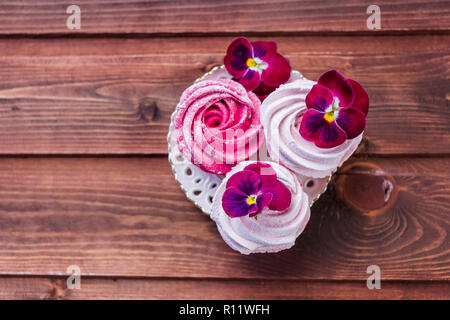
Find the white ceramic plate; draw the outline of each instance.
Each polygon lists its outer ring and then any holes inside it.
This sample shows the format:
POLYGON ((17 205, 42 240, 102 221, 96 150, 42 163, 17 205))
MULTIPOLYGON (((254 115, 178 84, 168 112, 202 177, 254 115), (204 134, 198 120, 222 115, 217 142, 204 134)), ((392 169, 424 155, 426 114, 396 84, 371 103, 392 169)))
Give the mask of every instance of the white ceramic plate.
MULTIPOLYGON (((190 200, 205 213, 209 215, 214 195, 217 188, 222 181, 222 177, 218 175, 206 172, 194 165, 184 157, 178 149, 174 135, 173 124, 173 120, 176 114, 176 109, 172 115, 167 139, 168 143, 168 156, 175 178, 188 198, 190 200)), ((301 175, 297 175, 309 197, 310 205, 312 205, 320 196, 326 190, 330 177, 320 178, 312 178, 301 175)), ((214 68, 196 81, 201 81, 207 79, 232 78, 223 66, 214 68)), ((292 71, 291 76, 288 82, 304 78, 299 71, 292 71)), ((261 147, 260 155, 267 155, 267 151, 265 142, 261 147)), ((263 157, 259 160, 264 161, 271 161, 270 156, 263 157)))

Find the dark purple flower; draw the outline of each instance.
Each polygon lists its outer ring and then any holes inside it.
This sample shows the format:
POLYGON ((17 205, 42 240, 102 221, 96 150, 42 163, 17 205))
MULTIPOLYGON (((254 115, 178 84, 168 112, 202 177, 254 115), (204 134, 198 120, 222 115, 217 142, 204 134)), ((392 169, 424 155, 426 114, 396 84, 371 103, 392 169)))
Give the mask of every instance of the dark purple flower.
POLYGON ((224 59, 224 64, 228 72, 234 79, 240 83, 249 91, 256 89, 262 81, 267 87, 277 87, 289 80, 291 68, 288 60, 277 53, 277 43, 272 41, 268 42, 261 41, 249 42, 245 37, 240 37, 233 40, 227 49, 227 53, 224 59))
POLYGON ((276 87, 271 87, 267 86, 263 83, 260 83, 260 84, 257 88, 253 90, 253 94, 254 93, 257 95, 261 102, 263 102, 267 96, 278 88, 278 86, 276 87))
POLYGON ((359 83, 351 79, 346 79, 342 74, 335 70, 331 70, 324 73, 320 76, 317 84, 312 87, 305 100, 308 110, 303 116, 299 130, 302 137, 309 141, 313 141, 317 147, 324 148, 330 148, 338 146, 348 139, 353 139, 362 133, 366 124, 366 118, 369 106, 369 99, 367 94, 359 83))
POLYGON ((282 211, 288 208, 291 202, 291 194, 288 188, 282 182, 278 181, 276 173, 270 165, 265 163, 257 162, 246 167, 241 171, 234 174, 228 179, 225 191, 222 200, 222 206, 225 212, 231 217, 239 217, 248 215, 252 217, 258 214, 267 206, 271 210, 282 211))

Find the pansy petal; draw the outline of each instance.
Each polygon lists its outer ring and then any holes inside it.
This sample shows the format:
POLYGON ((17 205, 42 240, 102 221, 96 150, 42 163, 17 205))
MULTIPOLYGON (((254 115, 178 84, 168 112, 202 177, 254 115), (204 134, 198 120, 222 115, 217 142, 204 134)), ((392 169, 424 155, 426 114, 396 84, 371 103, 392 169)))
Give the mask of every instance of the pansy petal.
POLYGON ((238 79, 233 79, 235 80, 245 87, 247 91, 251 91, 258 87, 261 81, 261 77, 259 72, 249 69, 245 75, 242 78, 238 79))
POLYGON ((332 91, 334 96, 336 96, 339 100, 339 107, 347 107, 351 105, 354 98, 354 94, 353 89, 349 81, 339 72, 335 70, 331 70, 324 73, 320 76, 318 80, 318 84, 326 87, 332 91))
POLYGON ((246 64, 247 59, 253 57, 253 50, 252 46, 248 40, 244 37, 240 37, 233 40, 229 46, 224 60, 224 64, 229 74, 236 78, 240 78, 244 76, 248 70, 248 66, 246 64))
POLYGON ((333 100, 333 92, 326 87, 318 84, 315 84, 306 96, 305 101, 307 107, 315 109, 323 112, 332 104, 333 100))
POLYGON ((291 201, 292 196, 290 191, 282 182, 278 181, 277 181, 275 185, 269 192, 273 195, 272 200, 269 205, 269 209, 277 211, 283 211, 290 207, 291 201))
POLYGON ((249 216, 252 217, 260 212, 271 203, 273 197, 271 193, 267 192, 266 192, 259 195, 258 196, 256 200, 258 208, 258 210, 259 211, 250 213, 249 216))
POLYGON ((234 59, 230 56, 228 55, 224 57, 224 64, 228 73, 234 77, 236 78, 240 78, 244 76, 246 76, 245 75, 249 69, 245 61, 236 59, 234 59))
POLYGON ((363 112, 367 117, 369 106, 369 98, 367 93, 363 88, 357 81, 350 79, 348 79, 348 80, 352 86, 354 93, 354 100, 351 106, 363 112))
POLYGON ((242 192, 242 191, 235 187, 231 187, 226 189, 223 195, 222 200, 222 207, 226 214, 231 217, 239 217, 244 216, 248 214, 250 209, 254 210, 254 207, 258 208, 255 204, 251 205, 247 204, 246 200, 248 196, 242 192))
POLYGON ((271 93, 277 89, 279 87, 270 87, 261 82, 259 86, 255 89, 254 88, 253 93, 255 93, 257 95, 261 102, 263 102, 266 97, 271 93))
POLYGON ((275 58, 269 63, 267 68, 263 70, 261 77, 262 82, 267 86, 276 87, 288 81, 290 77, 291 71, 291 67, 289 62, 286 58, 279 54, 276 54, 275 58))
POLYGON ((227 189, 233 187, 237 188, 247 196, 252 195, 256 195, 259 190, 260 185, 261 181, 258 175, 252 171, 244 170, 234 174, 228 179, 226 187, 227 189))
POLYGON ((272 61, 275 57, 277 53, 277 46, 276 42, 272 41, 257 41, 253 42, 250 43, 253 47, 253 57, 259 58, 263 61, 268 63, 272 61))
POLYGON ((255 172, 259 177, 261 181, 261 185, 260 190, 263 192, 269 189, 273 186, 274 186, 277 180, 277 175, 275 171, 270 164, 265 163, 261 162, 257 162, 249 165, 244 168, 244 170, 249 170, 255 172))
POLYGON ((341 144, 346 141, 347 135, 336 123, 334 120, 330 125, 326 125, 321 132, 319 139, 315 141, 316 146, 323 148, 332 148, 337 146, 341 144))
POLYGON ((335 121, 336 121, 340 128, 341 128, 346 132, 348 139, 352 139, 356 137, 362 133, 365 127, 366 123, 366 118, 363 112, 353 107, 348 108, 344 108, 340 109, 337 117, 335 121))
POLYGON ((315 110, 317 109, 308 109, 303 116, 300 127, 299 132, 303 138, 309 141, 316 141, 319 137, 323 128, 327 125, 323 119, 325 113, 315 110))
POLYGON ((249 216, 251 217, 259 213, 260 211, 258 206, 255 202, 254 204, 250 205, 248 211, 249 216))

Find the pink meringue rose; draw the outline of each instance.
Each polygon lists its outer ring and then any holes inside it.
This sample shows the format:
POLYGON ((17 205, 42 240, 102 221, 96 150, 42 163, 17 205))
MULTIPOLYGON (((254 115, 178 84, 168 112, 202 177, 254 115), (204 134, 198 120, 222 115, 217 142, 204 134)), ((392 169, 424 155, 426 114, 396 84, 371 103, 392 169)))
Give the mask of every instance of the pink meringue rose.
POLYGON ((179 102, 174 120, 175 135, 179 151, 195 165, 208 172, 219 174, 224 174, 230 171, 235 164, 248 159, 256 154, 264 139, 259 113, 260 101, 254 93, 246 91, 244 87, 235 81, 226 79, 206 80, 195 83, 184 91, 179 102))

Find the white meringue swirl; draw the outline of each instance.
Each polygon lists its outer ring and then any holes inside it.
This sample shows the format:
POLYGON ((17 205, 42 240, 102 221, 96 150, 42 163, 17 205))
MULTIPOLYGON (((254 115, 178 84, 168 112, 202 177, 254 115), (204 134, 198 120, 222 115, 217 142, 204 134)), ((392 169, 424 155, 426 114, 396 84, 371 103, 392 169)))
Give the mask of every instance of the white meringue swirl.
POLYGON ((282 85, 275 91, 266 98, 261 106, 260 113, 261 122, 263 126, 268 150, 271 158, 275 161, 279 162, 298 174, 314 178, 321 178, 331 175, 346 160, 351 156, 358 146, 362 138, 363 133, 353 139, 348 139, 342 144, 333 148, 327 149, 317 147, 314 143, 306 140, 299 134, 299 128, 303 115, 307 110, 305 99, 315 82, 305 79, 301 79, 293 82, 282 85))
POLYGON ((310 208, 307 194, 303 190, 302 186, 296 176, 286 168, 274 162, 264 162, 271 165, 277 174, 277 178, 290 190, 292 195, 290 207, 282 212, 274 211, 264 208, 262 212, 255 217, 246 216, 235 218, 229 217, 222 208, 222 198, 225 191, 228 179, 235 173, 241 171, 254 161, 244 161, 235 166, 227 175, 217 190, 213 200, 212 211, 210 216, 216 222, 219 232, 226 243, 233 249, 243 254, 273 252, 277 252, 292 247, 295 243, 296 239, 304 229, 310 217, 310 208))

